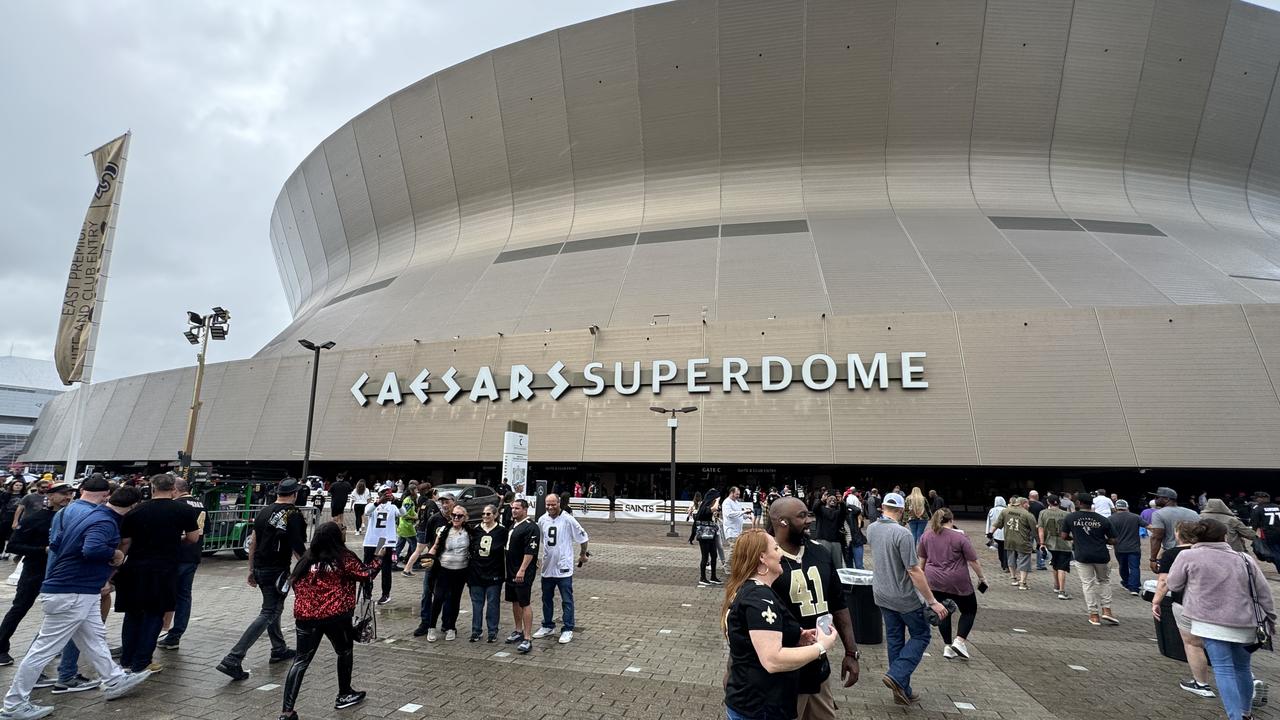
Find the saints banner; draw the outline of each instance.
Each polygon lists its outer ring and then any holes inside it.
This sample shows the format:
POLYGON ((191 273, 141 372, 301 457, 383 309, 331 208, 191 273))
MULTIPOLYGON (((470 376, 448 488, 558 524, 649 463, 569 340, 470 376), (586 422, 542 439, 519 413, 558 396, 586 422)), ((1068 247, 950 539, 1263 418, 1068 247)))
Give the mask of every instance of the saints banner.
POLYGON ((89 381, 92 354, 107 265, 109 261, 111 241, 125 165, 129 138, 127 133, 91 152, 98 181, 85 217, 70 268, 56 340, 55 359, 60 378, 65 385, 89 381))

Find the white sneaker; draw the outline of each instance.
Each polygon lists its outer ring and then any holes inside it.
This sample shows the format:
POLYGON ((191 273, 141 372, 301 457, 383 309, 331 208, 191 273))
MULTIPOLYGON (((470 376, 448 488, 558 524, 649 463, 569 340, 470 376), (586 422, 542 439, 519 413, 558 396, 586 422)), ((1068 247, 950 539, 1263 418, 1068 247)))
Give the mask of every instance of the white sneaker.
POLYGON ((573 631, 569 630, 564 630, 560 635, 558 641, 559 644, 567 644, 571 642, 573 638, 573 631))
POLYGON ((950 644, 944 647, 943 654, 944 659, 950 660, 955 658, 959 656, 957 652, 953 648, 950 644))
POLYGON ((956 638, 953 642, 951 646, 957 654, 963 659, 968 659, 971 657, 969 649, 965 640, 961 638, 956 638))
POLYGON ((1251 709, 1255 710, 1266 705, 1268 701, 1268 686, 1264 681, 1255 679, 1252 684, 1253 686, 1253 691, 1251 699, 1251 709))
POLYGON ((533 633, 532 638, 537 639, 544 638, 550 636, 554 632, 554 628, 539 627, 539 629, 533 633))
POLYGON ((456 631, 452 630, 445 631, 445 641, 452 641, 456 640, 456 631))
POLYGON ((1060 600, 1071 600, 1072 596, 1065 591, 1059 591, 1056 597, 1060 600))
POLYGON ((36 705, 30 702, 26 702, 11 709, 0 711, 0 719, 7 720, 36 720, 47 716, 54 711, 54 706, 46 706, 36 705))
POLYGON ((428 629, 427 638, 427 642, 435 642, 439 640, 439 632, 434 628, 428 629))
POLYGON ((107 700, 113 700, 124 696, 133 690, 138 685, 149 677, 153 673, 149 670, 144 670, 139 672, 127 674, 119 678, 113 682, 106 682, 102 684, 103 693, 107 700))

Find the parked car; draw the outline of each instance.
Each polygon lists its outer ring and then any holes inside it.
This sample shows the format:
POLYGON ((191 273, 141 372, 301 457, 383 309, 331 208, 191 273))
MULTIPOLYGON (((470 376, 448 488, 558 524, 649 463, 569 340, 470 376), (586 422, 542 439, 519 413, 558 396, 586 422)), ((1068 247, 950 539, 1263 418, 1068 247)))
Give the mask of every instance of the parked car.
POLYGON ((478 485, 447 484, 436 486, 439 496, 449 495, 467 510, 469 518, 468 522, 475 523, 480 521, 483 508, 491 504, 500 509, 503 500, 492 487, 478 485))

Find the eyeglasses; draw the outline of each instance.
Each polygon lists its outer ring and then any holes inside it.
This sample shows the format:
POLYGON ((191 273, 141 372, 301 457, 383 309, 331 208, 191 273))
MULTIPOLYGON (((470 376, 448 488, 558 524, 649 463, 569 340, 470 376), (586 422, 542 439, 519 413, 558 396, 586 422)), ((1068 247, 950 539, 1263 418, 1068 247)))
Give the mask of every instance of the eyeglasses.
POLYGON ((482 515, 489 516, 491 516, 495 514, 493 512, 485 511, 482 514, 482 515))
POLYGON ((453 514, 452 517, 454 519, 461 519, 465 520, 466 519, 466 515, 462 514, 453 514))

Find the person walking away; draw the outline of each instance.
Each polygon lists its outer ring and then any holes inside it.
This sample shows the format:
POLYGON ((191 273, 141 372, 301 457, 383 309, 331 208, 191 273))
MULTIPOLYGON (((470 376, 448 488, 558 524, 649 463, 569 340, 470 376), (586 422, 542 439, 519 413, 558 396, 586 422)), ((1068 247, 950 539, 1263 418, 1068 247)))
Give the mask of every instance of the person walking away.
POLYGON ((287 480, 278 486, 276 503, 261 509, 255 517, 253 531, 249 543, 249 569, 247 584, 258 589, 263 597, 259 614, 251 622, 235 645, 215 668, 237 682, 245 680, 250 676, 242 667, 244 656, 265 630, 273 648, 268 662, 277 663, 292 660, 297 654, 287 646, 280 623, 285 597, 278 585, 279 577, 288 572, 293 560, 301 557, 305 550, 306 525, 302 514, 293 502, 297 491, 297 480, 287 480))
POLYGON ((1038 517, 1037 526, 1040 553, 1048 553, 1053 579, 1054 587, 1058 600, 1071 600, 1071 595, 1067 592, 1066 582, 1072 559, 1072 542, 1062 536, 1062 524, 1068 514, 1064 508, 1069 502, 1061 499, 1055 494, 1051 493, 1045 496, 1048 504, 1038 517))
POLYGON ((395 554, 397 558, 402 560, 413 554, 417 544, 416 535, 416 521, 417 517, 416 504, 416 499, 413 494, 409 493, 402 498, 397 519, 397 541, 395 547, 395 554))
POLYGON ((1109 520, 1115 535, 1115 544, 1114 551, 1119 570, 1121 586, 1133 596, 1140 596, 1142 587, 1141 574, 1141 543, 1138 530, 1143 526, 1140 516, 1130 512, 1128 502, 1124 500, 1120 500, 1115 503, 1114 511, 1109 520))
MULTIPOLYGON (((846 688, 858 682, 860 652, 854 639, 851 619, 838 574, 838 561, 825 544, 808 537, 813 516, 798 498, 784 497, 769 507, 772 533, 782 551, 781 574, 772 584, 772 589, 783 601, 790 613, 806 631, 817 628, 819 618, 827 615, 846 649, 841 662, 841 678, 846 688)), ((797 716, 802 720, 835 720, 836 708, 828 680, 831 670, 828 659, 824 656, 800 668, 797 678, 797 716)))
POLYGON ((134 689, 151 674, 147 669, 137 673, 127 673, 111 659, 100 608, 100 593, 114 570, 125 558, 118 548, 120 541, 118 520, 115 511, 103 506, 109 497, 110 486, 104 476, 95 473, 82 482, 80 498, 57 513, 51 524, 46 575, 40 594, 43 616, 41 627, 14 675, 0 711, 1 720, 34 720, 52 714, 54 707, 31 704, 30 695, 45 666, 72 640, 87 655, 100 679, 105 698, 111 700, 121 697, 134 689))
POLYGON ((1225 525, 1213 519, 1199 519, 1198 543, 1181 552, 1172 564, 1165 583, 1170 590, 1183 592, 1184 615, 1191 619, 1191 632, 1202 639, 1217 682, 1219 697, 1230 720, 1252 717, 1252 698, 1262 696, 1265 686, 1254 680, 1251 668, 1250 646, 1256 646, 1260 627, 1274 635, 1276 615, 1271 588, 1254 558, 1234 551, 1224 542, 1228 531, 1225 525))
MULTIPOLYGON (((365 520, 366 525, 363 546, 364 557, 363 561, 367 564, 372 562, 380 545, 384 545, 388 548, 393 547, 397 540, 399 509, 395 506, 393 491, 388 488, 382 491, 376 504, 367 506, 365 520)), ((389 604, 392 582, 391 561, 381 574, 381 594, 377 602, 378 606, 389 604)))
POLYGON ((848 530, 848 510, 837 494, 827 494, 814 508, 814 517, 816 525, 815 539, 824 545, 838 569, 844 567, 845 548, 847 544, 845 534, 848 530))
MULTIPOLYGON (((1040 501, 1040 496, 1037 490, 1031 490, 1028 494, 1028 509, 1037 522, 1037 528, 1041 512, 1045 509, 1046 505, 1040 501)), ((1036 563, 1036 570, 1041 571, 1046 570, 1046 564, 1048 560, 1048 552, 1037 543, 1035 555, 1036 563)))
POLYGON ((189 624, 193 601, 193 588, 194 578, 202 558, 204 529, 206 517, 206 512, 202 502, 190 495, 190 482, 183 478, 177 476, 174 480, 175 500, 187 506, 195 517, 199 536, 195 543, 182 543, 179 548, 177 572, 177 594, 175 611, 165 614, 163 629, 164 634, 157 642, 156 647, 165 650, 178 650, 181 639, 189 624))
POLYGON ((1152 614, 1158 621, 1163 613, 1162 603, 1166 596, 1171 600, 1171 610, 1182 640, 1192 679, 1178 683, 1182 689, 1200 697, 1213 698, 1216 694, 1208 683, 1210 669, 1202 640, 1191 632, 1192 625, 1190 618, 1186 617, 1183 602, 1183 593, 1169 590, 1167 584, 1167 576, 1178 554, 1191 547, 1200 540, 1198 523, 1180 522, 1175 529, 1177 545, 1162 554, 1157 579, 1157 587, 1152 600, 1152 614))
POLYGON ((1032 567, 1033 554, 1036 550, 1036 544, 1033 539, 1036 533, 1036 521, 1028 509, 1029 502, 1026 498, 1016 497, 997 519, 996 524, 1003 529, 1005 549, 1011 574, 1011 584, 1023 591, 1029 590, 1028 575, 1032 567))
MULTIPOLYGON (((294 593, 294 608, 297 655, 288 672, 284 685, 280 720, 295 720, 297 715, 294 709, 304 677, 323 639, 328 639, 336 654, 338 693, 334 705, 335 710, 352 707, 364 701, 366 692, 353 689, 354 650, 352 629, 357 585, 371 579, 381 568, 381 558, 376 556, 366 563, 362 562, 345 545, 344 530, 331 520, 317 527, 311 544, 290 573, 290 584, 294 593)), ((383 547, 383 556, 390 549, 383 547)))
POLYGON ((776 540, 758 528, 743 531, 733 559, 720 613, 722 628, 729 646, 729 662, 726 674, 724 702, 729 720, 771 720, 797 717, 799 669, 825 660, 837 637, 836 633, 813 629, 805 630, 791 613, 779 611, 787 595, 778 595, 773 587, 783 577, 782 549, 776 540))
POLYGON ((45 578, 51 524, 55 513, 70 503, 75 490, 66 484, 58 484, 50 488, 46 494, 48 506, 25 516, 22 522, 9 538, 6 549, 9 554, 22 558, 21 572, 11 607, 0 622, 0 666, 12 665, 14 661, 9 652, 11 639, 18 626, 35 603, 41 591, 41 586, 45 578))
POLYGON ((1262 545, 1270 552, 1270 557, 1278 572, 1280 572, 1280 503, 1274 502, 1269 494, 1265 492, 1259 492, 1254 495, 1257 501, 1250 515, 1250 524, 1262 541, 1262 545))
POLYGON ((906 508, 907 524, 915 541, 918 542, 924 531, 927 527, 930 514, 928 502, 919 487, 913 487, 911 493, 906 499, 906 508))
POLYGON ((434 560, 433 572, 437 574, 428 637, 428 642, 435 642, 438 638, 435 628, 443 613, 443 627, 446 641, 456 640, 456 622, 460 609, 460 599, 465 586, 471 557, 472 533, 467 525, 468 513, 462 505, 454 504, 450 513, 450 525, 441 528, 428 552, 434 560))
POLYGON ((357 483, 353 491, 350 496, 355 524, 355 529, 357 533, 363 532, 364 517, 367 507, 373 499, 372 494, 369 490, 365 482, 362 478, 357 483))
POLYGON ((1113 514, 1115 503, 1106 493, 1105 489, 1100 489, 1095 492, 1090 504, 1092 511, 1100 515, 1105 518, 1109 518, 1113 514))
POLYGON ((930 515, 947 506, 945 499, 934 490, 931 489, 928 494, 928 499, 930 511, 930 515))
POLYGON ((736 541, 743 531, 744 525, 751 521, 752 515, 752 509, 751 505, 742 501, 740 489, 736 486, 730 488, 729 495, 723 502, 721 512, 723 520, 724 534, 724 543, 726 547, 727 561, 731 563, 736 541))
POLYGON ((332 520, 345 530, 345 509, 352 490, 352 485, 346 478, 344 473, 329 487, 330 511, 332 520))
MULTIPOLYGON (((864 531, 865 523, 861 503, 850 503, 846 502, 849 539, 847 550, 845 567, 851 566, 857 569, 864 569, 864 553, 866 542, 866 537, 864 531)), ((850 498, 856 498, 851 493, 850 498)))
POLYGON ((496 641, 499 624, 501 593, 505 575, 505 551, 508 529, 497 522, 498 508, 491 504, 483 509, 481 522, 472 539, 470 570, 468 582, 472 607, 472 625, 470 642, 479 642, 482 630, 482 621, 488 624, 487 642, 492 643, 496 641))
MULTIPOLYGON (((418 626, 414 631, 414 637, 430 636, 428 641, 434 634, 432 630, 434 626, 433 617, 439 617, 434 607, 434 596, 437 577, 435 558, 429 552, 441 528, 448 526, 451 522, 450 514, 455 504, 453 497, 447 494, 438 496, 438 511, 423 520, 423 512, 419 512, 420 531, 418 547, 406 564, 409 569, 416 569, 420 564, 424 569, 424 573, 419 613, 420 621, 418 626)), ((439 495, 434 490, 432 495, 439 495)))
POLYGON ((911 676, 929 645, 930 624, 926 614, 926 607, 935 612, 941 622, 949 612, 934 596, 917 555, 915 542, 909 530, 899 524, 904 512, 905 500, 899 493, 888 493, 881 502, 883 517, 867 528, 868 542, 872 546, 875 571, 872 582, 873 596, 883 616, 889 667, 882 681, 893 692, 895 703, 908 706, 918 702, 920 698, 911 689, 911 676))
MULTIPOLYGON (((20 478, 15 476, 10 479, 3 492, 0 492, 0 542, 7 542, 10 536, 16 529, 16 524, 14 520, 17 508, 25 494, 26 483, 20 478)), ((10 553, 7 551, 0 554, 0 559, 6 559, 10 553)))
POLYGON ((522 498, 512 500, 511 508, 513 523, 507 535, 505 550, 505 598, 511 604, 515 630, 505 639, 507 644, 517 643, 517 651, 523 655, 531 651, 532 621, 531 594, 533 579, 537 569, 541 534, 539 527, 528 515, 529 502, 522 498))
POLYGON ((1005 498, 1001 496, 996 496, 993 501, 993 506, 987 513, 985 531, 989 542, 994 544, 1003 573, 1008 573, 1009 569, 1004 543, 1004 530, 996 521, 1007 506, 1005 498))
POLYGON ((42 485, 36 485, 20 498, 14 510, 13 517, 10 524, 10 533, 17 528, 24 514, 31 513, 46 506, 45 497, 46 488, 42 485))
MULTIPOLYGON (((718 531, 714 522, 713 511, 718 494, 716 490, 712 488, 695 508, 691 508, 694 522, 691 532, 690 545, 696 540, 700 547, 701 554, 699 587, 722 584, 717 575, 716 548, 716 538, 718 531), (709 566, 712 577, 708 581, 707 572, 709 566)), ((544 571, 543 581, 546 585, 546 576, 544 571)), ((569 561, 573 560, 570 554, 569 561)))
POLYGON ((979 580, 978 592, 986 592, 987 586, 984 575, 972 545, 965 534, 954 526, 954 516, 951 510, 942 507, 931 516, 930 526, 917 546, 917 552, 930 588, 939 601, 951 600, 955 603, 960 614, 958 629, 953 641, 951 614, 939 621, 938 626, 944 645, 944 659, 962 658, 968 660, 971 656, 968 638, 974 624, 978 607, 970 572, 970 568, 979 580))
POLYGON ((176 493, 173 475, 162 473, 150 477, 151 499, 138 505, 124 517, 121 523, 122 542, 127 541, 126 559, 114 579, 116 590, 116 610, 123 613, 121 665, 131 672, 139 672, 150 668, 165 613, 176 609, 178 590, 178 569, 181 546, 196 544, 200 537, 198 517, 189 506, 174 499, 176 493))
MULTIPOLYGON (((1073 511, 1063 519, 1060 536, 1072 540, 1075 568, 1080 578, 1091 626, 1099 626, 1103 624, 1118 625, 1119 621, 1113 616, 1111 611, 1112 593, 1110 578, 1110 554, 1107 546, 1114 543, 1114 532, 1108 519, 1089 509, 1073 511)), ((1077 493, 1077 508, 1091 508, 1091 496, 1086 492, 1077 493)))
POLYGON ((1200 514, 1201 518, 1211 518, 1217 520, 1227 526, 1228 530, 1226 541, 1231 548, 1238 552, 1244 552, 1257 537, 1256 532, 1233 513, 1229 509, 1221 499, 1213 498, 1206 501, 1204 508, 1200 514))
POLYGON ((1157 506, 1149 526, 1150 557, 1149 562, 1152 573, 1157 572, 1159 554, 1165 550, 1171 548, 1176 544, 1174 530, 1178 522, 1196 522, 1200 516, 1193 510, 1179 506, 1177 492, 1168 487, 1159 487, 1153 494, 1157 506))
POLYGON ((546 512, 537 520, 542 536, 543 559, 541 584, 542 602, 542 622, 540 627, 533 635, 534 640, 551 635, 555 630, 553 619, 553 606, 554 592, 559 590, 562 606, 562 625, 558 642, 565 645, 573 640, 574 620, 573 577, 574 570, 573 544, 581 545, 576 567, 583 567, 590 556, 588 549, 588 534, 572 516, 562 512, 558 496, 549 493, 545 499, 546 512))

